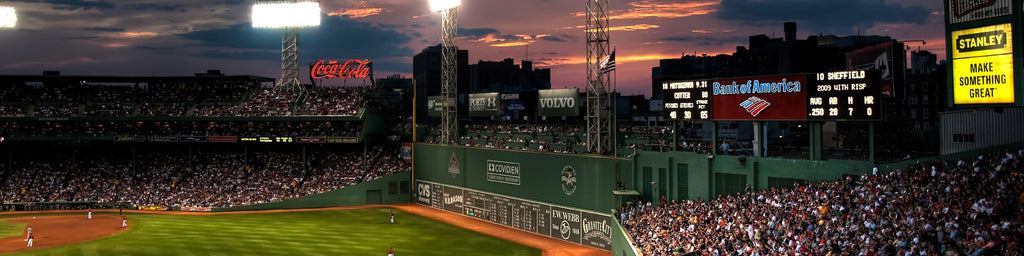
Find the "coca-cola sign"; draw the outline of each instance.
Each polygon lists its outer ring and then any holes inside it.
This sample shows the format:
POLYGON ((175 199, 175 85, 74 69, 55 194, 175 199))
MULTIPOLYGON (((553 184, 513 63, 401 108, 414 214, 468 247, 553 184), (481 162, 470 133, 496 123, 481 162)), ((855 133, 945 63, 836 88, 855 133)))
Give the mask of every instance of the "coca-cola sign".
POLYGON ((341 62, 337 60, 320 60, 311 66, 310 77, 314 79, 329 78, 366 78, 370 72, 371 61, 368 59, 350 59, 344 62, 341 62))

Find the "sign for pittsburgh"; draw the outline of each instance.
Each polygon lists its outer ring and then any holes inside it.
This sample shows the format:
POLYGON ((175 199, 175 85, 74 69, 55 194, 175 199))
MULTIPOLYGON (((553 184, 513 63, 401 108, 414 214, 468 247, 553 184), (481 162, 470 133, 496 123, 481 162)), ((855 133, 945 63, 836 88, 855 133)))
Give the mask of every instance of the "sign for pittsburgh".
POLYGON ((493 160, 487 160, 486 173, 487 181, 492 182, 503 183, 513 185, 520 185, 521 176, 520 175, 520 163, 514 162, 509 162, 493 160))
POLYGON ((953 41, 952 53, 953 83, 954 104, 995 104, 1014 103, 1015 99, 1013 69, 1013 50, 1011 24, 1007 23, 963 30, 954 31, 950 34, 953 41))

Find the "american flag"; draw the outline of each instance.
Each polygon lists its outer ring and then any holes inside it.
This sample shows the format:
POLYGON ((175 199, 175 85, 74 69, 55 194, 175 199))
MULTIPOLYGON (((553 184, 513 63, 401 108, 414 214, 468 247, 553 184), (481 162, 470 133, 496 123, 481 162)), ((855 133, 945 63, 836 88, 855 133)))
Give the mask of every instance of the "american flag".
POLYGON ((613 52, 609 55, 605 57, 598 63, 597 70, 598 73, 601 74, 609 72, 615 70, 615 50, 613 50, 613 52))

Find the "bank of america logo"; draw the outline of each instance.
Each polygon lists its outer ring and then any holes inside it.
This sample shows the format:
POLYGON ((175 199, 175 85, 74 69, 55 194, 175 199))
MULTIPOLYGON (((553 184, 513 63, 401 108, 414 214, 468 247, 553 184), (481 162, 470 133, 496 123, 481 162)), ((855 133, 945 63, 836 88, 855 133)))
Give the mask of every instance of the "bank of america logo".
POLYGON ((771 105, 771 103, 758 97, 753 96, 738 105, 742 106, 750 114, 755 117, 769 106, 771 105))

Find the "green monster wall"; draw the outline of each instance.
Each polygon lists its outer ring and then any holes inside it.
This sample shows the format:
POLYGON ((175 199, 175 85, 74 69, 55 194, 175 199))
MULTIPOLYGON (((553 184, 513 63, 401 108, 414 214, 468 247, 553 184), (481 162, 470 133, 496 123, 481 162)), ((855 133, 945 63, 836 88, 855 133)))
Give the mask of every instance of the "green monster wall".
POLYGON ((499 150, 416 143, 414 151, 414 179, 467 188, 536 201, 608 214, 615 205, 615 199, 611 191, 616 189, 616 177, 619 172, 631 173, 632 161, 615 158, 508 150, 499 150))

